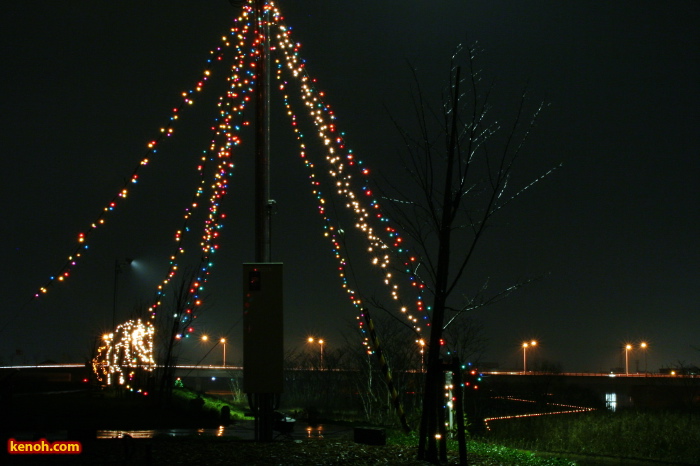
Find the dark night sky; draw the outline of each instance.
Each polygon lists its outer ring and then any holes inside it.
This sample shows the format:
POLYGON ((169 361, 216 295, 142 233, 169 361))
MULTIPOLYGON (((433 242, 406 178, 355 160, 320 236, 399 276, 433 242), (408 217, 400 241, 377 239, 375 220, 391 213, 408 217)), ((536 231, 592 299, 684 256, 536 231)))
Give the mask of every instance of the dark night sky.
MULTIPOLYGON (((387 174, 400 144, 390 116, 408 126, 411 77, 406 62, 414 64, 427 92, 437 97, 446 82, 449 59, 457 44, 477 41, 483 50, 477 60, 485 75, 496 79, 497 115, 507 118, 526 84, 534 102, 542 98, 551 104, 541 118, 520 172, 525 180, 561 163, 562 167, 505 213, 482 253, 476 276, 492 276, 495 284, 547 274, 533 286, 478 314, 491 341, 485 358, 507 368, 520 368, 523 339, 539 339, 538 358, 560 362, 566 370, 604 370, 623 365, 622 344, 647 341, 649 369, 682 362, 700 364, 700 241, 699 149, 700 145, 700 1, 598 1, 354 1, 312 0, 280 4, 309 68, 338 115, 349 145, 365 163, 387 174)), ((81 362, 111 317, 114 259, 133 256, 139 265, 119 277, 119 304, 124 313, 138 302, 148 303, 165 270, 173 236, 190 195, 196 159, 207 144, 211 112, 204 95, 174 137, 145 171, 130 198, 91 239, 92 250, 68 283, 54 288, 41 301, 23 305, 64 262, 75 240, 122 185, 179 100, 179 93, 191 88, 236 13, 225 0, 191 1, 52 2, 29 0, 4 5, 0 25, 2 186, 3 201, 0 362, 37 362, 48 358, 81 362)), ((335 265, 301 165, 285 124, 275 130, 272 195, 280 208, 274 220, 273 260, 286 262, 287 346, 302 345, 306 334, 325 336, 331 345, 352 328, 353 312, 333 273, 335 265)), ((211 335, 229 334, 232 360, 240 359, 240 263, 253 260, 250 153, 251 139, 237 160, 232 191, 224 206, 229 214, 201 328, 211 335)), ((204 349, 193 343, 192 359, 204 349)))

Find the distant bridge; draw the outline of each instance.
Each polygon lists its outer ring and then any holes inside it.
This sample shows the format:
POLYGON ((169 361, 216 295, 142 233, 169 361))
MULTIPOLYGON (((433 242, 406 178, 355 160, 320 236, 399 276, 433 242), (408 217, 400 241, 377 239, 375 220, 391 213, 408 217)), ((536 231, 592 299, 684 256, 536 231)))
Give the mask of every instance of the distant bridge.
MULTIPOLYGON (((594 395, 599 402, 613 403, 618 407, 634 406, 641 407, 681 407, 691 405, 700 406, 700 375, 678 375, 647 373, 622 374, 616 373, 556 373, 509 371, 482 371, 483 377, 482 386, 485 391, 518 396, 587 392, 594 395)), ((48 364, 0 366, 0 385, 6 385, 11 381, 16 385, 27 387, 34 383, 78 383, 91 380, 93 370, 85 364, 72 363, 68 364, 48 364)), ((221 392, 230 389, 229 380, 241 381, 243 366, 227 365, 175 365, 175 377, 181 378, 189 385, 200 391, 221 392)), ((344 370, 325 370, 300 368, 288 370, 300 374, 313 373, 330 378, 349 372, 344 370)))
POLYGON ((603 401, 610 407, 628 407, 661 408, 672 407, 681 408, 700 405, 700 375, 680 375, 645 373, 624 374, 616 373, 571 373, 509 372, 482 372, 487 381, 485 385, 488 389, 502 393, 535 394, 551 393, 558 394, 581 394, 587 392, 596 396, 599 401, 603 401))

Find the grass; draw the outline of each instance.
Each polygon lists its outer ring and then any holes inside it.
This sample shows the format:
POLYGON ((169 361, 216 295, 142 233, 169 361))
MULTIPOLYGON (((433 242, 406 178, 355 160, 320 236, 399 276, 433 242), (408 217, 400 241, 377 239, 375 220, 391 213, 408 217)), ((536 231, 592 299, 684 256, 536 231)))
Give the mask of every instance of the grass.
POLYGON ((514 447, 553 452, 569 452, 579 454, 629 459, 666 461, 700 465, 700 416, 676 411, 646 411, 624 410, 614 413, 601 411, 579 414, 544 416, 505 420, 492 423, 492 431, 485 437, 489 440, 514 447))
MULTIPOLYGON (((266 444, 214 437, 169 439, 165 438, 137 441, 133 445, 117 440, 95 441, 94 429, 145 429, 165 427, 207 427, 206 421, 211 420, 217 426, 217 414, 227 405, 235 418, 243 417, 245 413, 242 409, 213 397, 202 395, 200 403, 198 393, 183 389, 174 391, 172 408, 162 410, 146 396, 123 393, 105 392, 96 393, 34 394, 16 397, 3 414, 3 423, 12 428, 6 434, 27 429, 39 432, 67 428, 70 439, 83 441, 84 451, 79 458, 51 458, 58 464, 136 464, 150 456, 155 464, 170 464, 186 462, 192 464, 226 464, 259 465, 286 464, 295 465, 316 464, 333 465, 349 464, 358 465, 399 464, 412 466, 425 464, 415 459, 417 438, 390 430, 390 443, 385 446, 369 446, 355 443, 350 439, 307 439, 293 442, 283 441, 266 444)), ((471 465, 563 465, 572 463, 538 458, 534 454, 509 448, 470 442, 469 450, 471 465)), ((457 464, 456 444, 450 442, 450 464, 457 464)), ((13 458, 0 456, 0 463, 13 458)), ((42 458, 37 457, 35 464, 41 464, 42 458)))
POLYGON ((224 407, 228 407, 230 411, 230 416, 231 420, 235 420, 254 419, 246 415, 246 410, 238 404, 228 402, 217 397, 209 396, 205 394, 200 395, 196 392, 185 388, 176 388, 173 392, 173 396, 174 402, 181 407, 185 407, 192 404, 194 400, 200 397, 204 403, 202 406, 203 411, 207 411, 213 413, 221 413, 224 407))
MULTIPOLYGON (((471 461, 478 457, 478 464, 518 465, 527 466, 574 466, 575 463, 567 459, 549 455, 541 457, 538 453, 476 440, 467 440, 467 455, 471 461)), ((388 445, 410 446, 415 447, 419 441, 417 432, 406 433, 398 430, 389 430, 387 440, 388 445)), ((447 447, 452 456, 457 455, 458 445, 456 440, 448 440, 447 447)))
MULTIPOLYGON (((580 463, 561 458, 584 454, 596 459, 594 464, 623 464, 622 459, 652 460, 700 465, 700 413, 693 414, 667 411, 620 411, 616 413, 598 411, 589 413, 544 416, 495 421, 490 424, 492 430, 482 438, 471 438, 468 443, 468 453, 473 465, 557 465, 589 464, 584 457, 580 463), (554 452, 555 456, 546 456, 546 452, 554 452)), ((32 429, 64 429, 92 427, 98 429, 134 429, 192 427, 218 426, 222 408, 229 407, 232 420, 245 419, 245 407, 184 389, 175 389, 172 406, 167 409, 158 408, 148 397, 109 393, 72 393, 52 395, 35 394, 17 397, 5 404, 3 416, 5 426, 15 430, 32 429)), ((400 451, 404 458, 413 457, 417 443, 417 433, 406 434, 398 430, 387 429, 388 437, 387 451, 376 449, 375 457, 390 456, 400 451)), ((333 444, 329 447, 346 449, 347 453, 369 455, 370 448, 333 444)), ((456 441, 448 441, 449 457, 453 460, 457 455, 456 441)), ((304 447, 315 455, 321 455, 321 443, 317 447, 304 447)), ((363 421, 350 425, 367 425, 363 421)))

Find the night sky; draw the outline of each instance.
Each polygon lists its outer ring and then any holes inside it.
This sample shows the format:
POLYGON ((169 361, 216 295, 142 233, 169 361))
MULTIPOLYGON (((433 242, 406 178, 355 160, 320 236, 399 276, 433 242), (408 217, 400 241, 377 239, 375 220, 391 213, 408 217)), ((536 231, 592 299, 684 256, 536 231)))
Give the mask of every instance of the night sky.
MULTIPOLYGON (((680 363, 700 365, 700 182, 700 33, 700 1, 597 1, 353 1, 312 0, 279 4, 307 65, 335 111, 349 147, 368 165, 390 179, 401 143, 391 118, 410 129, 412 79, 408 64, 414 65, 425 93, 436 103, 447 81, 450 56, 458 44, 479 43, 477 62, 485 77, 494 80, 495 116, 510 118, 525 87, 533 107, 542 99, 548 104, 529 143, 517 175, 527 181, 560 164, 561 168, 503 213, 480 254, 471 275, 500 284, 542 277, 524 290, 476 314, 490 342, 484 360, 499 363, 501 368, 522 368, 522 340, 538 339, 538 359, 557 362, 567 371, 604 371, 624 365, 623 344, 647 341, 649 370, 680 363)), ((118 306, 122 317, 138 305, 148 305, 164 273, 184 207, 192 197, 197 159, 208 144, 218 79, 225 76, 224 67, 216 68, 211 86, 197 101, 173 136, 144 171, 129 198, 90 239, 90 250, 69 281, 54 287, 38 301, 29 299, 66 260, 78 236, 123 185, 180 98, 200 78, 210 50, 217 47, 238 12, 226 1, 26 1, 5 4, 0 22, 2 195, 4 213, 1 249, 0 363, 36 363, 47 359, 81 362, 90 354, 92 342, 111 322, 115 259, 134 257, 133 267, 118 276, 118 306)), ((330 348, 353 334, 355 313, 337 279, 334 260, 288 125, 281 117, 282 105, 273 104, 274 113, 272 195, 278 205, 273 221, 273 260, 285 263, 287 348, 301 347, 307 334, 325 337, 330 348)), ((252 138, 246 139, 236 160, 232 187, 223 207, 228 215, 198 331, 230 338, 229 362, 240 361, 241 263, 253 261, 252 138)), ((196 362, 207 346, 191 340, 188 361, 196 362)), ((643 356, 634 351, 630 368, 643 356)))

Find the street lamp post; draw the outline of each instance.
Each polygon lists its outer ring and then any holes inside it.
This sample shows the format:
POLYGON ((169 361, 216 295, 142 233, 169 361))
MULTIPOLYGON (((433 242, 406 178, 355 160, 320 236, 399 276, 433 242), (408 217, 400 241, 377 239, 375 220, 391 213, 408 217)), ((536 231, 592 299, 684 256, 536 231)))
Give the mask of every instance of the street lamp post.
POLYGON ((628 375, 629 375, 629 350, 631 350, 633 345, 627 344, 625 346, 625 374, 628 375))
MULTIPOLYGON (((325 343, 323 339, 319 339, 317 340, 320 346, 320 370, 323 370, 324 348, 323 347, 324 343, 325 343)), ((310 343, 314 343, 315 340, 314 337, 309 337, 307 341, 310 343)))
POLYGON ((527 356, 526 358, 528 346, 529 347, 533 347, 537 345, 537 341, 533 340, 529 342, 525 342, 522 344, 523 352, 523 373, 524 375, 527 371, 527 356))
POLYGON ((426 345, 425 341, 422 337, 421 339, 417 340, 417 342, 420 346, 421 362, 421 372, 425 371, 424 363, 425 345, 426 345))
POLYGON ((226 364, 226 340, 225 338, 221 338, 220 341, 223 345, 223 362, 222 364, 225 368, 226 364))
MULTIPOLYGON (((209 338, 208 335, 204 334, 201 337, 201 341, 204 342, 208 342, 209 338)), ((203 360, 208 355, 211 350, 207 351, 202 359, 203 360)))
POLYGON ((323 339, 319 339, 320 351, 320 370, 322 370, 324 369, 324 365, 323 361, 324 357, 324 351, 323 344, 324 346, 324 341, 323 339))
POLYGON ((640 347, 644 352, 645 365, 644 367, 645 377, 647 374, 647 348, 648 346, 646 342, 642 342, 640 345, 640 347))

